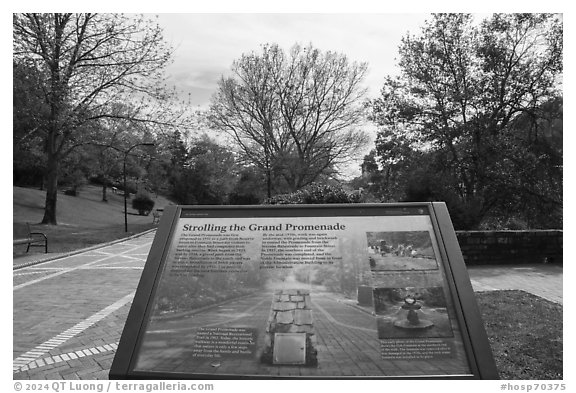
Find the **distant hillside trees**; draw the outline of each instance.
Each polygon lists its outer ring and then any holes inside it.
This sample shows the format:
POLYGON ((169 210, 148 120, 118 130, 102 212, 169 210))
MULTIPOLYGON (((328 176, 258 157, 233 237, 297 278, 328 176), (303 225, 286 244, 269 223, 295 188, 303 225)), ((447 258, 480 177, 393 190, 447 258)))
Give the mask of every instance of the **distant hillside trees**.
POLYGON ((239 165, 231 149, 218 143, 205 135, 184 142, 180 133, 176 133, 163 139, 161 148, 164 153, 157 158, 158 175, 165 174, 167 194, 178 204, 204 205, 239 204, 256 204, 262 199, 264 190, 262 178, 257 176, 253 176, 250 168, 239 165))

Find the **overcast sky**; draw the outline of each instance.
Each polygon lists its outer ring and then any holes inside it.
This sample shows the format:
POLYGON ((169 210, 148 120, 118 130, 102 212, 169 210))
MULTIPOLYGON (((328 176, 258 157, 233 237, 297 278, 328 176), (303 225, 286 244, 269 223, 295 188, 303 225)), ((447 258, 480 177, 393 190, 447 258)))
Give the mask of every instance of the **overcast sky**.
POLYGON ((369 70, 365 83, 371 96, 375 96, 379 91, 386 75, 397 73, 396 61, 401 38, 409 32, 414 35, 419 32, 429 14, 317 14, 287 14, 283 13, 269 14, 193 14, 179 13, 175 14, 158 14, 159 22, 164 29, 165 39, 176 48, 174 62, 168 70, 170 81, 187 96, 188 92, 193 106, 207 107, 211 96, 215 91, 219 78, 230 71, 232 63, 244 53, 259 51, 261 43, 276 43, 286 50, 296 43, 306 45, 310 43, 323 51, 335 51, 347 55, 351 61, 368 62, 369 70))

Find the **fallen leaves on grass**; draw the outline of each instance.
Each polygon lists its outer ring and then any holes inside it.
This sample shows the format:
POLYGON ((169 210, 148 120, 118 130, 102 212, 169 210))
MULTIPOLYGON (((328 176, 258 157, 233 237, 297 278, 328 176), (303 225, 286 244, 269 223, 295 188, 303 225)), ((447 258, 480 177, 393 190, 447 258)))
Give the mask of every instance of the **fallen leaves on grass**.
POLYGON ((563 342, 562 335, 563 331, 562 306, 523 291, 495 291, 476 293, 479 306, 501 379, 507 379, 558 380, 563 378, 563 342))

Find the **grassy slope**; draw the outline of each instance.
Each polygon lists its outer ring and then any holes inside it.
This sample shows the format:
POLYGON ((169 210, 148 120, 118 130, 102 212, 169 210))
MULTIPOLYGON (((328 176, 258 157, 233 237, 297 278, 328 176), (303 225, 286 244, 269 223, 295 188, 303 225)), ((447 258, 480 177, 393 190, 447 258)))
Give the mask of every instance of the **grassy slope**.
MULTIPOLYGON (((59 252, 77 249, 123 237, 152 228, 152 216, 140 216, 131 207, 131 200, 128 201, 128 233, 124 233, 124 223, 123 196, 114 194, 108 189, 108 202, 102 202, 102 188, 95 186, 84 186, 77 197, 67 196, 61 192, 58 194, 57 211, 58 226, 48 225, 40 225, 43 216, 44 208, 45 191, 18 187, 13 187, 13 234, 14 238, 20 237, 25 231, 25 223, 29 222, 33 229, 46 233, 49 239, 49 252, 59 252)), ((159 195, 155 200, 155 208, 162 208, 171 203, 165 198, 159 195)), ((14 247, 14 256, 21 254, 25 251, 25 246, 14 247)), ((36 252, 42 252, 39 248, 30 250, 36 252)))
MULTIPOLYGON (((113 225, 123 225, 124 221, 123 206, 123 197, 119 194, 114 194, 108 189, 108 202, 102 202, 102 191, 100 187, 94 186, 84 186, 77 197, 69 196, 59 192, 57 206, 57 219, 59 225, 82 227, 103 227, 113 225)), ((33 224, 39 223, 43 218, 45 191, 18 187, 13 187, 13 216, 14 222, 29 222, 33 224)), ((139 216, 131 207, 131 201, 128 200, 129 223, 143 223, 151 221, 151 217, 139 216)), ((159 195, 155 200, 155 208, 163 208, 170 202, 165 198, 159 195)))

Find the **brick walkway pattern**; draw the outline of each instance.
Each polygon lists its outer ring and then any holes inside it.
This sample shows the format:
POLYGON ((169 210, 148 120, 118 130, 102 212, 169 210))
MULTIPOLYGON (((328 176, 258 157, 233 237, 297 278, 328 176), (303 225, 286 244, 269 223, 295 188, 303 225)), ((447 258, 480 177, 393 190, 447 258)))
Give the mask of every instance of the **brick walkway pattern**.
POLYGON ((148 234, 119 243, 20 269, 13 271, 13 379, 107 379, 114 355, 154 234, 148 234))

